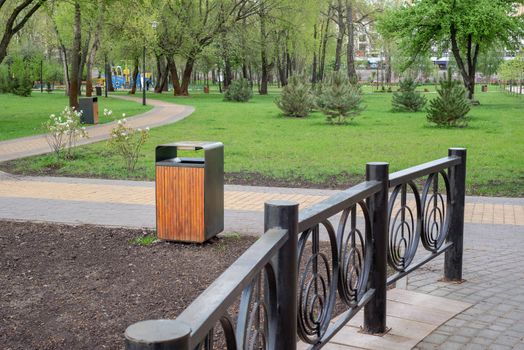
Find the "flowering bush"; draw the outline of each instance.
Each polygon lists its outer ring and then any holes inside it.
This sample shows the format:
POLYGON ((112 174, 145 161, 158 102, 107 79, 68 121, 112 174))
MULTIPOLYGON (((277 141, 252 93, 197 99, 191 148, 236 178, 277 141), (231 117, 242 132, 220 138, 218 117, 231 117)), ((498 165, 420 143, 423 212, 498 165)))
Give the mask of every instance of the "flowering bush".
MULTIPOLYGON (((114 151, 123 158, 127 168, 128 173, 134 171, 139 157, 141 149, 149 137, 149 128, 142 129, 138 128, 137 129, 127 126, 127 119, 125 119, 125 114, 123 114, 122 119, 118 120, 116 126, 112 129, 109 144, 114 151)), ((107 115, 111 115, 112 111, 108 111, 107 115)), ((106 114, 105 110, 103 114, 106 114)))
POLYGON ((59 115, 51 114, 44 126, 47 132, 46 135, 46 139, 49 145, 53 149, 58 161, 62 156, 64 150, 66 151, 63 158, 73 158, 73 150, 76 145, 77 140, 81 138, 87 138, 88 134, 85 127, 83 127, 80 120, 82 113, 81 111, 77 111, 74 107, 66 107, 59 115))

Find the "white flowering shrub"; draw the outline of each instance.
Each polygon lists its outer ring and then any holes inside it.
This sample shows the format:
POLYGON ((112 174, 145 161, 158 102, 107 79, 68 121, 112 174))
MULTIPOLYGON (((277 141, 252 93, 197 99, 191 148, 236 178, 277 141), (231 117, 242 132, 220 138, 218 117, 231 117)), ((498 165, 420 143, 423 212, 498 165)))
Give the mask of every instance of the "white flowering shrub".
MULTIPOLYGON (((127 119, 125 119, 125 114, 123 114, 122 119, 118 120, 116 126, 112 129, 109 144, 116 154, 120 155, 123 159, 126 165, 128 173, 133 172, 135 169, 143 145, 145 144, 149 137, 149 128, 141 129, 139 128, 135 129, 127 125, 127 119)), ((107 112, 111 114, 111 111, 107 112)))
POLYGON ((106 108, 105 107, 103 113, 105 117, 113 118, 112 117, 113 112, 110 110, 106 108))
POLYGON ((82 112, 77 110, 73 107, 66 107, 59 115, 51 114, 44 126, 46 130, 46 139, 49 145, 53 149, 58 161, 61 158, 69 159, 73 158, 74 147, 79 139, 89 137, 85 127, 80 123, 82 112))

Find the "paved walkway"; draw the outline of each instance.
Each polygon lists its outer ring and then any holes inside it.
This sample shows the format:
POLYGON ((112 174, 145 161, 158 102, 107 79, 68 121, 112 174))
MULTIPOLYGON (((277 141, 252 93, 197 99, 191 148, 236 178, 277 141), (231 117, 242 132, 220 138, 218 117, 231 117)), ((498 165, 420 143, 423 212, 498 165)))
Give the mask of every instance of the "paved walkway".
POLYGON ((419 350, 432 349, 493 349, 524 349, 524 227, 507 225, 488 225, 470 224, 465 227, 464 277, 466 281, 461 284, 454 284, 439 282, 443 269, 443 257, 439 257, 410 276, 408 282, 408 289, 415 291, 471 303, 473 306, 447 322, 416 346, 419 350))
MULTIPOLYGON (((129 126, 136 128, 155 127, 175 122, 184 118, 191 114, 195 109, 190 106, 184 106, 152 99, 147 102, 155 108, 147 112, 136 116, 127 118, 129 126)), ((0 142, 0 162, 35 155, 48 153, 52 151, 47 142, 45 135, 37 135, 0 142)), ((80 145, 97 142, 103 140, 108 139, 116 121, 87 127, 89 138, 80 140, 77 144, 80 145)), ((140 98, 116 95, 111 98, 119 98, 139 102, 140 98)))
MULTIPOLYGON (((155 228, 155 195, 153 182, 69 178, 59 177, 23 177, 4 174, 0 176, 0 217, 24 220, 35 220, 71 223, 86 223, 106 225, 155 228)), ((262 226, 261 220, 264 202, 270 200, 289 200, 298 202, 301 208, 305 208, 321 201, 338 192, 334 190, 300 189, 226 185, 225 192, 226 225, 228 230, 238 232, 258 232, 262 226)), ((524 199, 505 198, 469 197, 466 201, 465 219, 466 223, 515 225, 524 227, 524 199)))

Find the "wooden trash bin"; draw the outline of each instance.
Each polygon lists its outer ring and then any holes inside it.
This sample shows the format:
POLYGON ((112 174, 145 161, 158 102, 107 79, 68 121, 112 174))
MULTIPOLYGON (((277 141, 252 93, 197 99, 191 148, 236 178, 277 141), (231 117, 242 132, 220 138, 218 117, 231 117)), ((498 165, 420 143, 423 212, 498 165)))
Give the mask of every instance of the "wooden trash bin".
POLYGON ((79 98, 79 108, 82 112, 81 119, 81 123, 86 124, 98 124, 99 120, 98 109, 98 97, 87 97, 85 98, 79 98))
POLYGON ((198 142, 184 141, 157 146, 156 151, 156 211, 157 237, 164 240, 201 243, 215 236, 224 229, 224 191, 223 144, 219 142, 198 142), (189 158, 177 157, 177 150, 187 150, 196 151, 203 150, 205 158, 189 158))

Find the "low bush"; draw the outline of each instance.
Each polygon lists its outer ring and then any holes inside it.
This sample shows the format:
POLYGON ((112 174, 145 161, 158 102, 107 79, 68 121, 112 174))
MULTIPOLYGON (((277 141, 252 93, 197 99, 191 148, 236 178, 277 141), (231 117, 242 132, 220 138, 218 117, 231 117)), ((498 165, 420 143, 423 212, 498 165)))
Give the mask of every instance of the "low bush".
MULTIPOLYGON (((138 128, 136 129, 127 126, 127 120, 123 114, 122 119, 118 120, 116 126, 112 129, 110 138, 108 142, 110 148, 124 160, 128 174, 134 171, 143 146, 149 138, 149 128, 142 129, 138 128)), ((103 111, 107 115, 111 115, 112 111, 103 111)))
POLYGON ((225 93, 224 98, 225 101, 246 102, 250 100, 253 94, 249 82, 245 79, 241 79, 232 81, 225 93))
POLYGON ((281 96, 275 100, 275 104, 279 107, 286 116, 302 118, 307 116, 310 113, 314 106, 313 97, 309 84, 305 80, 305 79, 298 76, 291 76, 289 82, 282 90, 281 96))
POLYGON ((31 79, 27 77, 16 77, 12 79, 10 92, 16 95, 24 97, 28 97, 31 95, 32 91, 33 83, 31 79))
POLYGON ((79 138, 87 138, 88 136, 86 129, 82 126, 80 121, 82 112, 69 107, 67 107, 58 115, 52 114, 44 125, 46 132, 46 139, 49 145, 53 150, 58 161, 62 158, 70 159, 73 158, 73 154, 76 143, 79 138))

